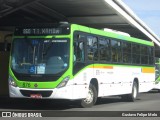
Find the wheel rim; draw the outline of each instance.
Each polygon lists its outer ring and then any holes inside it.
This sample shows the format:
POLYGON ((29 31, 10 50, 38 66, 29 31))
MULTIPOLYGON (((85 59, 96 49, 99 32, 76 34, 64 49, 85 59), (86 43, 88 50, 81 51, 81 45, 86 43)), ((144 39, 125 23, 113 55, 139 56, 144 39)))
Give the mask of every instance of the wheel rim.
POLYGON ((137 89, 136 85, 134 85, 133 90, 133 97, 136 98, 137 96, 137 89))
POLYGON ((84 102, 88 104, 92 103, 93 101, 94 94, 92 89, 89 89, 87 97, 84 99, 84 102))

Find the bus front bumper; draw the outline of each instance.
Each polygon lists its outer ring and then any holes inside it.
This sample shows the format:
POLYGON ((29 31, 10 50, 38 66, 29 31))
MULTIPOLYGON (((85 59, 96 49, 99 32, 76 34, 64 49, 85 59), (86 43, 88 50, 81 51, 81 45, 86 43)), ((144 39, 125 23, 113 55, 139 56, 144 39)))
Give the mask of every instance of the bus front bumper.
POLYGON ((87 85, 70 85, 62 88, 46 89, 35 89, 23 88, 15 87, 11 85, 9 85, 9 96, 12 98, 31 98, 48 99, 68 99, 72 100, 73 98, 73 100, 85 98, 87 95, 88 90, 87 92, 88 87, 85 86, 87 85))

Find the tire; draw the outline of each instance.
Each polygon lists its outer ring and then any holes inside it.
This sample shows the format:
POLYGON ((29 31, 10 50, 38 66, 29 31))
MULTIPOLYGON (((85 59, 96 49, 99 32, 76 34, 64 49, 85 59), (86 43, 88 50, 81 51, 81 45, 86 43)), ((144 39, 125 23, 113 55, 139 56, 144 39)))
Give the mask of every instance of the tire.
POLYGON ((137 98, 138 94, 138 86, 137 82, 134 81, 133 84, 132 89, 132 93, 130 94, 125 95, 121 96, 123 100, 130 102, 134 102, 137 98))
POLYGON ((98 97, 97 92, 97 90, 93 84, 90 84, 88 93, 87 97, 81 100, 81 107, 86 108, 91 107, 95 104, 97 100, 97 95, 98 97))

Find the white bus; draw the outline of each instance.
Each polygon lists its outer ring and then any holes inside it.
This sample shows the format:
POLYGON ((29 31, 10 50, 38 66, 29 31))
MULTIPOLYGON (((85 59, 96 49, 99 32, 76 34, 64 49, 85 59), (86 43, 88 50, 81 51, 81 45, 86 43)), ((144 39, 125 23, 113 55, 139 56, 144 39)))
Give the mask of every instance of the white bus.
POLYGON ((17 98, 25 98, 48 99, 59 99, 80 100, 82 107, 90 107, 96 103, 98 97, 120 95, 124 98, 130 101, 134 101, 137 97, 137 93, 146 92, 152 89, 155 78, 154 53, 154 43, 147 41, 116 33, 108 32, 87 27, 75 24, 64 24, 59 26, 39 27, 34 27, 16 28, 15 34, 13 39, 12 46, 9 69, 9 89, 10 97, 17 98))

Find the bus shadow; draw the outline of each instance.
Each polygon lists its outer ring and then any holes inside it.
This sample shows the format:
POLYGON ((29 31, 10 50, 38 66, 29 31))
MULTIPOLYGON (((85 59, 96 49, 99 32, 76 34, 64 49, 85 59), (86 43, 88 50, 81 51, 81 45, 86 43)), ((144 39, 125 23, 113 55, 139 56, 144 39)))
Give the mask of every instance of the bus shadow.
MULTIPOLYGON (((38 100, 34 99, 13 99, 6 97, 0 97, 0 109, 10 110, 14 109, 15 110, 64 110, 77 108, 81 108, 80 103, 77 101, 61 100, 48 100, 36 99, 38 100)), ((106 97, 104 98, 98 99, 95 106, 97 105, 101 105, 105 104, 108 105, 106 104, 116 103, 127 102, 123 100, 122 101, 121 97, 106 97)))
POLYGON ((10 110, 14 109, 15 110, 64 110, 73 108, 77 108, 79 106, 74 105, 72 101, 64 100, 47 100, 25 99, 13 99, 6 97, 0 97, 0 109, 10 110))
POLYGON ((160 93, 160 90, 154 89, 152 90, 151 90, 147 93, 151 93, 155 94, 160 93))
POLYGON ((96 105, 107 104, 114 103, 121 102, 121 98, 119 97, 105 97, 103 98, 98 98, 97 101, 96 105))
MULTIPOLYGON (((129 101, 125 100, 118 96, 113 96, 111 97, 99 98, 96 103, 96 105, 108 104, 117 103, 121 103, 124 102, 122 103, 127 102, 129 101)), ((137 101, 141 100, 139 97, 135 100, 137 101)))

